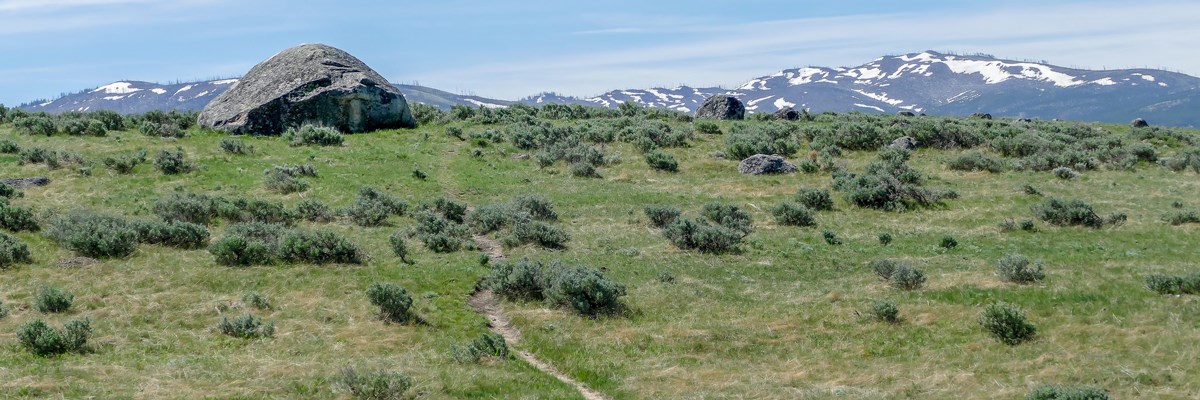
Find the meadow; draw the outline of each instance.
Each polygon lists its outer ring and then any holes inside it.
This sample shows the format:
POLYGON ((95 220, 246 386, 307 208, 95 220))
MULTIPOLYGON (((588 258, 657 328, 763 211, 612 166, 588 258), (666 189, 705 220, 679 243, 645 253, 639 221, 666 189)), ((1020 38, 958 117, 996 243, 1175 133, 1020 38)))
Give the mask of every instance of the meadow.
MULTIPOLYGON (((420 128, 346 135, 317 146, 303 137, 231 137, 180 123, 187 115, 126 118, 117 129, 62 128, 65 119, 98 120, 86 115, 60 117, 53 129, 10 117, 0 128, 0 142, 18 147, 0 155, 0 177, 49 176, 49 185, 23 188, 6 206, 28 209, 42 229, 4 232, 29 247, 29 260, 0 267, 0 297, 7 316, 0 320, 0 398, 353 398, 343 379, 345 368, 389 372, 412 380, 402 396, 414 398, 582 398, 574 388, 509 355, 463 360, 458 349, 488 332, 488 322, 466 302, 497 268, 468 242, 435 251, 428 220, 454 202, 470 213, 529 195, 550 201, 558 218, 544 229, 567 234, 550 243, 519 239, 515 226, 493 233, 511 264, 526 259, 559 268, 582 266, 624 289, 617 308, 588 313, 560 303, 511 297, 501 305, 523 338, 515 345, 610 398, 1023 398, 1048 385, 1103 391, 1113 398, 1192 398, 1200 395, 1200 296, 1177 288, 1163 295, 1147 286, 1150 275, 1194 279, 1200 257, 1200 225, 1185 216, 1200 208, 1200 131, 1177 128, 1145 128, 1089 123, 843 114, 804 115, 800 121, 694 121, 679 113, 624 107, 618 111, 548 105, 544 108, 419 110, 420 128), (210 249, 237 221, 219 218, 201 225, 209 232, 204 244, 183 248, 142 242, 130 253, 83 266, 60 262, 80 255, 49 234, 68 212, 79 209, 136 220, 159 220, 156 203, 186 193, 264 201, 290 210, 313 200, 331 207, 330 221, 289 220, 299 230, 332 232, 355 246, 360 262, 318 262, 281 258, 245 266, 220 264, 210 249), (702 222, 708 204, 732 205, 751 219, 747 232, 710 247, 677 246, 645 213, 646 206, 668 206, 722 234, 722 221, 702 222), (54 328, 86 317, 92 331, 83 349, 39 356, 17 340, 22 325, 41 318, 54 328), (989 333, 979 322, 986 306, 1007 303, 1023 312, 1037 333, 1010 344, 989 333), (795 199, 799 188, 830 190, 832 210, 806 209, 815 221, 802 227, 780 223, 774 209, 795 199), (387 321, 366 293, 376 282, 399 285, 412 297, 411 321, 387 321), (407 205, 368 227, 348 214, 367 186, 407 205), (801 168, 796 174, 751 176, 737 173, 743 152, 784 154, 801 168), (1099 222, 1090 227, 1042 213, 1050 199, 1079 200, 1092 207, 1099 222), (1015 283, 998 273, 998 261, 1014 253, 1044 265, 1044 278, 1015 283), (222 334, 221 320, 247 314, 272 323, 274 334, 250 339, 222 334), (904 289, 872 271, 881 259, 918 270, 925 280, 904 289), (73 293, 73 305, 65 312, 38 311, 38 291, 48 285, 73 293), (275 166, 311 166, 297 191, 267 184, 275 166), (881 169, 885 193, 855 197, 855 179, 881 169), (168 174, 155 165, 163 150, 181 152, 185 170, 168 174), (913 151, 878 150, 900 135, 914 136, 921 145, 913 151), (58 162, 28 162, 31 149, 53 150, 58 162), (874 306, 890 302, 898 311, 894 321, 880 320, 874 306), (147 155, 126 170, 105 159, 137 159, 140 149, 147 155), (394 236, 407 244, 405 258, 393 251, 394 236)), ((442 240, 466 239, 451 223, 442 240)))

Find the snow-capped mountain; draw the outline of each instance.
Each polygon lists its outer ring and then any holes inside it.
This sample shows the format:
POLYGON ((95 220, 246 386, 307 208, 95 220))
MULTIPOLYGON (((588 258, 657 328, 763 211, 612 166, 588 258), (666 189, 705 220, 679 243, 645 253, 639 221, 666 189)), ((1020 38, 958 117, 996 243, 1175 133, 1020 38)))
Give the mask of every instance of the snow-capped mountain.
MULTIPOLYGON (((708 96, 725 93, 740 97, 750 112, 772 112, 784 107, 807 108, 814 112, 831 111, 893 112, 907 111, 937 115, 965 115, 982 111, 1000 116, 1072 119, 1090 121, 1125 122, 1140 117, 1165 125, 1200 126, 1200 78, 1166 71, 1144 69, 1096 71, 1059 67, 1043 63, 1003 60, 988 56, 963 56, 928 51, 920 53, 882 57, 861 66, 850 68, 805 67, 786 70, 751 80, 734 89, 678 87, 612 91, 598 96, 575 100, 589 104, 613 107, 622 102, 633 101, 648 106, 693 112, 708 96)), ((535 97, 524 100, 529 102, 570 101, 559 98, 535 97)))
MULTIPOLYGON (((30 111, 43 111, 53 113, 76 111, 112 110, 122 113, 142 113, 153 110, 173 110, 190 111, 203 109, 211 100, 231 87, 238 79, 217 80, 174 84, 160 84, 138 81, 121 81, 63 96, 53 101, 38 102, 22 105, 18 107, 30 111)), ((429 104, 444 108, 459 104, 475 107, 505 107, 515 102, 490 99, 477 96, 459 95, 417 85, 396 85, 405 95, 407 100, 429 104)))
MULTIPOLYGON (((596 96, 582 98, 546 93, 516 101, 529 104, 563 103, 615 107, 624 102, 633 102, 646 106, 692 112, 710 95, 726 93, 739 97, 751 112, 773 112, 783 107, 806 108, 813 112, 832 111, 842 112, 855 111, 892 113, 903 111, 936 115, 965 115, 983 111, 997 116, 1115 122, 1125 122, 1140 117, 1159 125, 1200 126, 1200 78, 1168 71, 1145 69, 1094 71, 1053 66, 1043 62, 1013 61, 982 55, 958 55, 928 52, 882 57, 860 66, 849 68, 808 67, 789 69, 748 81, 737 88, 687 87, 616 90, 596 96)), ((237 81, 227 79, 168 85, 134 81, 116 82, 46 102, 21 106, 32 111, 62 112, 108 109, 129 114, 157 109, 198 110, 237 81)), ((474 107, 503 107, 516 102, 455 94, 418 85, 397 85, 410 101, 426 103, 445 108, 458 104, 474 107)))

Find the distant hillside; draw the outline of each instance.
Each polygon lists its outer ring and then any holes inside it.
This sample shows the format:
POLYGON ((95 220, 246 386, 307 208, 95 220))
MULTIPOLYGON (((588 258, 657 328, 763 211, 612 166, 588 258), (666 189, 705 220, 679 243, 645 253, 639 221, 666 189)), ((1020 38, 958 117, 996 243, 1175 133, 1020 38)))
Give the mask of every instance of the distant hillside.
MULTIPOLYGON (((898 56, 887 56, 854 68, 809 67, 784 70, 751 80, 732 90, 713 87, 687 87, 616 90, 592 97, 582 98, 546 93, 514 101, 459 95, 418 85, 397 85, 409 100, 447 108, 456 105, 502 107, 518 102, 530 104, 561 103, 615 107, 622 102, 634 102, 647 106, 692 112, 710 95, 725 93, 740 97, 751 112, 772 112, 784 107, 807 108, 814 112, 831 111, 843 112, 854 111, 888 113, 907 111, 937 115, 964 115, 982 111, 999 116, 1113 122, 1124 122, 1141 117, 1159 125, 1200 126, 1200 78, 1178 73, 1147 69, 1096 71, 1060 67, 1042 63, 1006 60, 980 55, 964 56, 929 51, 898 56)), ((167 85, 135 81, 117 82, 43 103, 20 106, 31 111, 63 112, 108 109, 124 113, 137 113, 157 109, 197 110, 236 82, 234 79, 167 85)))

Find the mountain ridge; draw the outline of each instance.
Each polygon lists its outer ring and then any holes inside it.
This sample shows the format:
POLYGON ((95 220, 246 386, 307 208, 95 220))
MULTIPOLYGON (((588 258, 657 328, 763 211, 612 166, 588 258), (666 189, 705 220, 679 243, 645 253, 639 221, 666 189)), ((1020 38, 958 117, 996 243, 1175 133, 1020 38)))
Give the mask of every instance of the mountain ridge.
MULTIPOLYGON (((812 66, 786 69, 748 80, 735 88, 677 86, 672 88, 619 89, 588 97, 575 97, 546 92, 513 101, 455 94, 418 85, 396 85, 410 100, 447 108, 457 104, 475 107, 503 107, 518 103, 534 105, 552 103, 614 107, 630 101, 646 106, 693 112, 708 96, 727 93, 740 98, 750 112, 773 112, 785 107, 806 108, 812 111, 896 113, 903 111, 941 115, 965 115, 982 112, 1009 117, 1124 122, 1141 117, 1160 125, 1200 126, 1200 78, 1180 73, 1154 69, 1089 70, 1056 66, 1042 62, 1009 60, 981 54, 964 55, 927 51, 919 53, 885 56, 855 67, 826 67, 812 66)), ((131 114, 156 109, 197 110, 237 80, 228 79, 165 85, 136 81, 120 81, 39 104, 27 104, 20 107, 32 111, 62 112, 107 109, 131 114)))

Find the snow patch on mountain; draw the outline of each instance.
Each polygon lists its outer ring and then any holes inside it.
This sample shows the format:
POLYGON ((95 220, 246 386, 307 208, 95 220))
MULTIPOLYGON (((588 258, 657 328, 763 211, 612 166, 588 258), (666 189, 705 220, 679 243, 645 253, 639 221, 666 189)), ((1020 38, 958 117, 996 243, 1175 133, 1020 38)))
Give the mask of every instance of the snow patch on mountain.
POLYGON ((136 92, 142 90, 142 89, 133 88, 131 82, 115 82, 111 84, 99 87, 91 91, 91 93, 95 93, 100 92, 110 94, 126 94, 136 92))

